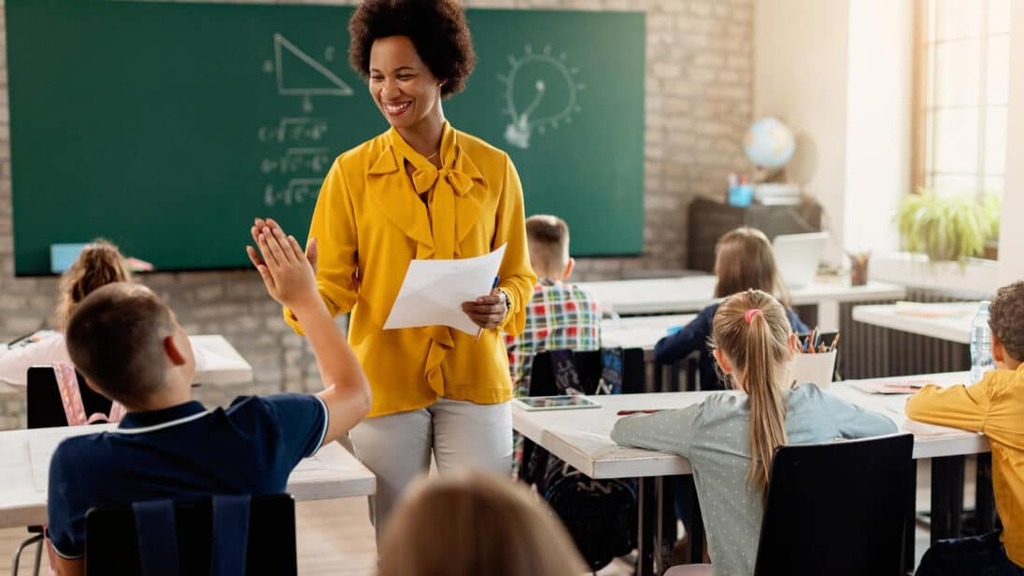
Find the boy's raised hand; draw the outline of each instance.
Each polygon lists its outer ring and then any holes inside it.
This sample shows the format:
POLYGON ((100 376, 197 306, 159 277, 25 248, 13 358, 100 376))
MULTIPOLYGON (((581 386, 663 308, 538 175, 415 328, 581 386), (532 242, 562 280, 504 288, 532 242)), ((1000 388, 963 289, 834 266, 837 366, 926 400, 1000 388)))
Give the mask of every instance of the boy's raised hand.
POLYGON ((250 232, 259 250, 250 246, 246 247, 247 254, 262 277, 269 295, 281 304, 297 311, 312 306, 324 306, 317 292, 314 270, 315 247, 311 251, 309 259, 294 237, 286 235, 280 225, 270 218, 264 219, 256 218, 250 232))

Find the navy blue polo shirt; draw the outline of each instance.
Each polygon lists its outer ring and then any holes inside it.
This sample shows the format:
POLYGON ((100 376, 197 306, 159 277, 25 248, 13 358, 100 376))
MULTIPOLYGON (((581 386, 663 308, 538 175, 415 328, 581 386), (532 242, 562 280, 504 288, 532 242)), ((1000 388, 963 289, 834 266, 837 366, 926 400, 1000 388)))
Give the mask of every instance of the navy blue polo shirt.
POLYGON ((289 474, 302 458, 314 455, 324 440, 328 419, 327 406, 315 395, 284 394, 265 397, 238 397, 228 409, 207 410, 196 400, 158 411, 125 414, 117 430, 64 439, 53 453, 49 473, 48 506, 48 532, 56 552, 68 559, 84 555, 85 515, 89 508, 123 506, 136 501, 189 498, 212 494, 257 494, 284 493, 289 474))

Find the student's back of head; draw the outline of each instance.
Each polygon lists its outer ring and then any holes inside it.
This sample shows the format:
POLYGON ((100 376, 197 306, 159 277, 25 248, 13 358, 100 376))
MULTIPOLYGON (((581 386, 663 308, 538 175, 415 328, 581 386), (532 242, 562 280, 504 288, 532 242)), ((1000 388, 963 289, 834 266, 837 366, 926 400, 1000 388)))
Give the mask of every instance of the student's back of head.
POLYGON ((87 296, 98 288, 114 282, 131 282, 132 277, 128 263, 117 247, 108 241, 98 239, 87 245, 72 264, 62 275, 59 287, 60 298, 56 313, 58 323, 61 327, 65 327, 76 306, 87 296))
POLYGON ((533 215, 525 221, 531 265, 538 277, 545 277, 557 280, 565 280, 570 276, 574 262, 569 253, 570 234, 567 223, 561 218, 551 215, 533 215))
POLYGON ((586 573, 585 564, 565 530, 545 504, 524 486, 508 479, 485 473, 467 472, 441 478, 423 478, 407 495, 385 529, 379 552, 379 576, 434 576, 440 574, 451 576, 569 576, 586 573))
POLYGON ((716 244, 716 254, 715 273, 717 280, 714 296, 719 298, 750 289, 760 290, 780 297, 785 305, 788 298, 778 272, 773 250, 770 242, 763 232, 755 228, 741 227, 728 232, 721 236, 716 244))
MULTIPOLYGON (((68 321, 65 337, 69 354, 73 362, 89 383, 99 388, 102 393, 128 407, 146 405, 145 399, 164 387, 168 362, 165 339, 177 335, 179 329, 170 311, 156 294, 141 284, 117 282, 96 289, 79 303, 68 321)), ((187 339, 181 333, 178 344, 187 347, 187 339)), ((190 349, 182 349, 180 353, 191 354, 190 349)))
POLYGON ((775 448, 786 443, 785 419, 786 391, 789 387, 788 370, 795 344, 789 321, 782 305, 767 292, 751 289, 731 295, 721 303, 714 318, 712 333, 716 356, 723 371, 730 372, 733 377, 735 387, 748 393, 750 410, 750 442, 752 461, 748 479, 751 485, 763 491, 766 487, 775 448))
MULTIPOLYGON (((1002 347, 1012 363, 1004 360, 1004 364, 1021 363, 1024 359, 1024 281, 1017 281, 999 289, 989 308, 989 325, 995 339, 1002 347)), ((1007 366, 1013 369, 1017 366, 1007 366)))

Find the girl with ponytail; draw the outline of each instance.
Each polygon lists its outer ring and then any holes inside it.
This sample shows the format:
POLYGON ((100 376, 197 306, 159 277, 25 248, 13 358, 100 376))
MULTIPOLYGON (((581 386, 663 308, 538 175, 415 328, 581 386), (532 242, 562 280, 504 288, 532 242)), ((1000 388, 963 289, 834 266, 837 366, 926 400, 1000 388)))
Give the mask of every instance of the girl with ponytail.
POLYGON ((784 307, 767 292, 749 289, 724 299, 712 321, 712 351, 724 381, 730 382, 735 391, 717 393, 692 406, 645 415, 627 416, 616 423, 611 434, 613 441, 623 445, 679 454, 690 461, 705 523, 712 574, 716 576, 749 576, 753 574, 765 495, 775 449, 781 445, 823 442, 841 438, 856 438, 894 433, 898 428, 888 417, 861 409, 821 390, 812 383, 795 383, 789 380, 789 363, 798 346, 784 307))

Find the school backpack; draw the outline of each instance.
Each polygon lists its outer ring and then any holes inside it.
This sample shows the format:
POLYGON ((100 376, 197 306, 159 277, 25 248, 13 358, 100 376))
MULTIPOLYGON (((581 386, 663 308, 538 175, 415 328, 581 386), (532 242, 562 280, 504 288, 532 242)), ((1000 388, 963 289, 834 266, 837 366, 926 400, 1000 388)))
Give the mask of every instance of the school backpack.
MULTIPOLYGON (((581 554, 591 569, 596 571, 609 563, 616 557, 629 554, 637 544, 638 504, 636 480, 630 479, 608 479, 594 480, 538 446, 534 445, 524 452, 524 464, 521 470, 521 479, 535 485, 538 492, 549 504, 565 526, 581 554)), ((608 394, 621 392, 623 382, 623 350, 619 348, 607 348, 597 352, 576 352, 561 350, 548 352, 551 361, 553 380, 557 394, 587 393, 592 394, 608 394), (581 379, 577 369, 577 355, 600 354, 601 365, 600 374, 596 379, 581 379)), ((538 379, 536 362, 530 386, 538 379)), ((550 392, 541 385, 542 394, 550 392)))

